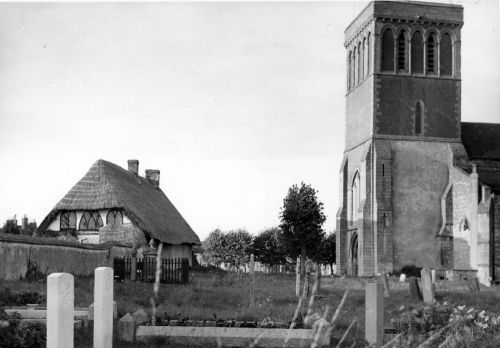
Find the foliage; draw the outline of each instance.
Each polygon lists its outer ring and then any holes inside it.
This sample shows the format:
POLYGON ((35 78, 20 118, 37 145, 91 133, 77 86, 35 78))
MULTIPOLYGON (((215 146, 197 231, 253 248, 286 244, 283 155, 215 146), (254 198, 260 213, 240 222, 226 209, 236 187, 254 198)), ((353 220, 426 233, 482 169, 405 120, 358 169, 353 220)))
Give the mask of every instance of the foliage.
POLYGON ((17 313, 7 314, 4 310, 0 309, 0 347, 23 348, 34 348, 44 346, 46 338, 46 328, 44 324, 38 323, 33 323, 21 324, 21 316, 17 313))
POLYGON ((274 228, 268 229, 261 232, 255 237, 253 241, 252 250, 255 256, 255 260, 267 265, 272 266, 286 263, 286 255, 283 244, 283 239, 282 232, 279 228, 275 227, 274 228))
POLYGON ((8 305, 15 306, 22 306, 28 304, 41 304, 44 300, 44 295, 41 294, 35 291, 29 291, 25 290, 20 292, 13 292, 9 287, 0 290, 0 306, 4 306, 8 305))
POLYGON ((210 233, 204 242, 204 249, 208 254, 210 262, 217 264, 224 263, 237 267, 246 263, 249 261, 250 248, 252 244, 252 237, 246 230, 242 229, 233 230, 226 232, 221 231, 219 228, 210 233))
POLYGON ((333 276, 333 266, 336 262, 336 237, 335 232, 331 232, 331 233, 324 237, 318 249, 318 251, 313 257, 314 261, 324 265, 329 265, 333 276))
POLYGON ((305 257, 306 255, 313 256, 317 251, 317 247, 322 241, 324 234, 322 226, 326 218, 323 212, 323 203, 319 202, 316 196, 317 191, 309 185, 307 185, 302 182, 300 186, 294 185, 289 189, 288 193, 283 202, 283 206, 280 214, 281 224, 280 226, 283 232, 283 239, 289 255, 294 258, 300 255, 305 257))
POLYGON ((406 275, 407 279, 409 277, 416 277, 420 278, 421 277, 421 273, 422 267, 420 267, 413 265, 406 265, 401 269, 401 273, 406 275))
POLYGON ((21 232, 21 227, 17 225, 17 220, 15 219, 7 219, 3 226, 0 230, 1 233, 18 234, 22 233, 21 232))

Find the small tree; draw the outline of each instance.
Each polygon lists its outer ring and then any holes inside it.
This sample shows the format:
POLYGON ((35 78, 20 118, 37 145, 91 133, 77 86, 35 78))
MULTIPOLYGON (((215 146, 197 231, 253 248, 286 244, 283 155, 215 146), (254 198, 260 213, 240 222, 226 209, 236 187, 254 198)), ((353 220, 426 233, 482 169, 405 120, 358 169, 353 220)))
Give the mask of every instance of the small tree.
POLYGON ((227 261, 225 257, 225 235, 220 229, 216 229, 210 233, 203 243, 203 248, 207 256, 209 263, 218 266, 222 263, 227 261))
POLYGON ((279 228, 275 227, 263 231, 258 234, 254 239, 252 249, 256 260, 271 267, 277 265, 286 263, 286 251, 283 242, 282 232, 279 228))
POLYGON ((300 186, 294 185, 290 188, 287 195, 284 200, 280 215, 281 222, 280 226, 283 232, 284 241, 290 256, 295 258, 300 255, 300 276, 302 280, 305 279, 305 261, 308 254, 312 256, 317 252, 317 249, 323 239, 324 233, 322 226, 326 218, 323 212, 323 203, 319 202, 316 196, 317 191, 309 185, 307 185, 302 182, 300 186))
POLYGON ((250 259, 250 253, 252 242, 252 237, 246 230, 242 229, 228 231, 225 235, 226 240, 224 252, 227 262, 237 268, 239 273, 239 267, 246 264, 250 259))
POLYGON ((331 270, 331 274, 333 275, 333 266, 336 262, 336 237, 335 232, 331 232, 331 233, 324 237, 322 241, 314 258, 313 257, 314 261, 320 264, 325 265, 329 265, 331 270))

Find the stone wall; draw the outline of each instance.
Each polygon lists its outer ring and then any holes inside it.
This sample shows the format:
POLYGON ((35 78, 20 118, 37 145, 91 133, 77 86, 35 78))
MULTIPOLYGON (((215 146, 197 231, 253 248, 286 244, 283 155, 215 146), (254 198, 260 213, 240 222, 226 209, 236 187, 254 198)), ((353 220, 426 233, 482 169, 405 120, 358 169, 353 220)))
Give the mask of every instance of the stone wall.
POLYGON ((29 264, 36 264, 37 271, 46 275, 56 272, 65 272, 73 274, 75 276, 92 276, 94 272, 95 268, 102 266, 113 267, 113 261, 114 257, 130 256, 131 252, 131 248, 118 244, 109 243, 98 245, 81 244, 76 242, 64 241, 53 239, 37 238, 25 236, 0 234, 0 253, 1 257, 0 268, 0 279, 5 280, 16 280, 26 278, 29 264))

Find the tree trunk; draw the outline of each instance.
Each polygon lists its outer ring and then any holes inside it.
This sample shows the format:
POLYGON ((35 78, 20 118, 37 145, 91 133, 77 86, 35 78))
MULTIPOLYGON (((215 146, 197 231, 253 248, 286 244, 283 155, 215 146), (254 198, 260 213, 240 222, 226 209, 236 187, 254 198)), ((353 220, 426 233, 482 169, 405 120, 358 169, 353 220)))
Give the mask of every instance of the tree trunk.
POLYGON ((305 282, 306 272, 305 262, 306 260, 306 250, 304 246, 301 247, 300 262, 300 277, 301 287, 300 287, 302 290, 305 282))

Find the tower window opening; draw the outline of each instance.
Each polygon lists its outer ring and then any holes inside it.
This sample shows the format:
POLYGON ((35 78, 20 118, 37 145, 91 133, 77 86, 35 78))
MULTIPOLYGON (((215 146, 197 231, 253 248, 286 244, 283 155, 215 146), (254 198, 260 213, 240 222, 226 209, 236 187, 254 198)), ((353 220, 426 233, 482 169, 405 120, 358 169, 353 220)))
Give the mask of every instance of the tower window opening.
POLYGON ((430 73, 436 73, 435 56, 435 38, 433 33, 432 35, 430 35, 427 41, 427 72, 430 73))
POLYGON ((389 71, 394 72, 394 38, 393 33, 391 29, 386 29, 383 34, 382 39, 382 54, 381 71, 389 71))
POLYGON ((450 34, 446 33, 442 37, 440 43, 440 75, 447 76, 452 76, 452 40, 450 34))
POLYGON ((406 41, 405 32, 403 31, 399 34, 398 39, 398 51, 397 62, 398 70, 406 70, 406 41))
POLYGON ((415 123, 414 134, 418 136, 422 134, 422 118, 423 111, 422 104, 419 102, 417 102, 415 109, 415 123))
POLYGON ((423 51, 424 45, 423 47, 423 42, 422 35, 420 31, 416 31, 413 35, 411 41, 411 73, 423 73, 424 62, 423 57, 424 56, 423 51))

